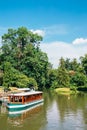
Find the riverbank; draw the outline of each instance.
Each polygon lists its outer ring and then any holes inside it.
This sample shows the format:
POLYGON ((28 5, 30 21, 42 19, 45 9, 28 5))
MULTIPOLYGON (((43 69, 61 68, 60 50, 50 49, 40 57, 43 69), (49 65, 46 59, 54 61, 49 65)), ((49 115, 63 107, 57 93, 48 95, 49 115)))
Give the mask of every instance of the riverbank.
POLYGON ((0 98, 5 97, 9 96, 8 95, 8 94, 13 93, 19 92, 21 91, 17 89, 19 88, 14 87, 10 87, 9 89, 10 90, 5 92, 3 87, 0 87, 0 98))
POLYGON ((55 93, 63 95, 67 95, 76 94, 77 92, 72 90, 69 88, 56 88, 54 91, 55 93))

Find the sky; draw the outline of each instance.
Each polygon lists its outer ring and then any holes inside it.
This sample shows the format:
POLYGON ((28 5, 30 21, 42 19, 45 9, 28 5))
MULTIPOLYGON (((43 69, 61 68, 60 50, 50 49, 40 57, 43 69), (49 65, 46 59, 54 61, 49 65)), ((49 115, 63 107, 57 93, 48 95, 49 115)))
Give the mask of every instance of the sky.
POLYGON ((1 36, 5 33, 7 33, 8 28, 17 28, 22 26, 26 27, 30 30, 35 33, 37 33, 42 36, 43 36, 43 40, 40 45, 40 47, 42 51, 47 53, 49 60, 55 69, 56 67, 57 69, 59 62, 59 60, 61 57, 73 59, 73 58, 77 58, 78 62, 80 57, 80 56, 84 56, 87 52, 87 4, 87 0, 1 0, 0 3, 0 43, 1 41, 1 36))

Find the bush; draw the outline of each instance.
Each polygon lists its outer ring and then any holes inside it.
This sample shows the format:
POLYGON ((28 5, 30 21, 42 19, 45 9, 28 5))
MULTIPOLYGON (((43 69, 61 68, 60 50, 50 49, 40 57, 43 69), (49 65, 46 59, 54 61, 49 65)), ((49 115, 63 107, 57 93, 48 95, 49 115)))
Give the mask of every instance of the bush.
POLYGON ((17 75, 17 82, 16 83, 17 87, 21 88, 25 88, 28 87, 29 79, 26 75, 20 73, 20 74, 17 75))
POLYGON ((36 80, 33 78, 29 78, 28 87, 30 88, 34 88, 35 90, 38 89, 36 80))
POLYGON ((87 86, 81 86, 80 88, 79 86, 77 90, 80 91, 87 91, 87 86))

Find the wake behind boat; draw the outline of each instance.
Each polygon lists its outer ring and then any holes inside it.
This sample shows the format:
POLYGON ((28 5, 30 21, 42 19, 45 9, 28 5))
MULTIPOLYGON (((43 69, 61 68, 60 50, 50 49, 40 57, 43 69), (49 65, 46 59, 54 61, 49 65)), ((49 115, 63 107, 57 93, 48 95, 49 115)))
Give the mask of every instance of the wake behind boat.
POLYGON ((30 91, 26 92, 14 93, 12 93, 8 95, 9 99, 9 103, 8 101, 7 106, 9 113, 9 114, 20 113, 28 109, 28 110, 35 107, 36 106, 37 106, 42 103, 43 103, 43 99, 42 95, 43 93, 39 91, 30 91))

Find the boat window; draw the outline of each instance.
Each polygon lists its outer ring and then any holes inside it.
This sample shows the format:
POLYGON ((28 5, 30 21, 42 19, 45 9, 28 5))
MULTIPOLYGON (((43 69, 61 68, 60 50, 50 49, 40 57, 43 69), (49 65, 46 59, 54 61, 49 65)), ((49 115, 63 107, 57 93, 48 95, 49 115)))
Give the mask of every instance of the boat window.
POLYGON ((22 97, 19 97, 19 102, 22 102, 22 97))
POLYGON ((14 100, 15 102, 19 102, 19 98, 17 97, 15 97, 14 100))
POLYGON ((11 99, 11 102, 13 102, 13 98, 11 97, 10 101, 11 99))

